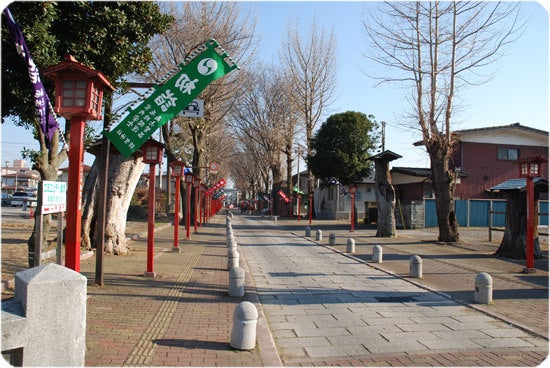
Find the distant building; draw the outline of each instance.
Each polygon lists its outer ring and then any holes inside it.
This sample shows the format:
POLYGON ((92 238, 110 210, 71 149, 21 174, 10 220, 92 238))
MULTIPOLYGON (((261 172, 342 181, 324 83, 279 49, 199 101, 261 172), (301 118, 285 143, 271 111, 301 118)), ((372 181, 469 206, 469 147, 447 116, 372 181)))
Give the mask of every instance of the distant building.
POLYGON ((40 175, 38 171, 34 170, 26 164, 26 160, 14 160, 12 165, 10 166, 8 160, 1 170, 2 176, 1 184, 2 186, 2 193, 7 193, 12 194, 16 191, 36 191, 38 187, 38 183, 40 179, 40 175))

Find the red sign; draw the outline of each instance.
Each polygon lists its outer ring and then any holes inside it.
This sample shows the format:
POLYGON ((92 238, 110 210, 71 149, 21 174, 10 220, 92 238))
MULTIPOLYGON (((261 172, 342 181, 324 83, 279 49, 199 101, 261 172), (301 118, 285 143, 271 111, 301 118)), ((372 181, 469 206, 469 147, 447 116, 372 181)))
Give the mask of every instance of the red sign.
POLYGON ((223 179, 222 179, 219 181, 205 192, 205 195, 210 195, 217 190, 222 187, 226 185, 226 181, 223 179))
POLYGON ((278 193, 281 198, 287 203, 290 201, 288 197, 286 195, 282 190, 279 190, 278 193))

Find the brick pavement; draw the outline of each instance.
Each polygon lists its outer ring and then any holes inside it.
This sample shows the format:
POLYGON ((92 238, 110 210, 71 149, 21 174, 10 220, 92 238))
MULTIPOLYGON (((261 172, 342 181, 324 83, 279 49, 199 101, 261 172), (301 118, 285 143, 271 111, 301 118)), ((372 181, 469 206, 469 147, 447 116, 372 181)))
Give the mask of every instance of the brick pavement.
MULTIPOLYGON (((242 298, 228 297, 227 250, 225 240, 225 221, 219 214, 203 227, 198 234, 192 234, 191 241, 180 241, 181 253, 172 253, 173 227, 168 226, 155 234, 155 264, 156 278, 146 278, 142 276, 146 268, 146 239, 132 242, 130 256, 106 256, 104 260, 104 287, 89 285, 88 292, 86 366, 249 366, 278 365, 278 355, 275 360, 266 336, 258 336, 259 345, 253 351, 238 351, 229 347, 233 311, 236 305, 247 297, 253 298, 253 292, 242 298)), ((82 261, 81 271, 92 283, 95 275, 95 258, 82 261)))

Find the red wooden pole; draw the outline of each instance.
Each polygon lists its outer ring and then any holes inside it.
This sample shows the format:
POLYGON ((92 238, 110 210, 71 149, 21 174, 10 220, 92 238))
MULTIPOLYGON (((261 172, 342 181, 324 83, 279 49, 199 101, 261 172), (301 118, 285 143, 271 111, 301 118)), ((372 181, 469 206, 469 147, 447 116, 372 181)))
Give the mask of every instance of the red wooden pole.
POLYGON ((527 205, 526 244, 526 272, 534 272, 534 205, 534 183, 532 177, 526 177, 527 194, 527 205))
POLYGON ((175 190, 175 199, 174 222, 174 236, 173 247, 172 251, 175 252, 179 252, 180 250, 178 245, 179 241, 178 236, 179 238, 179 211, 180 191, 180 187, 181 177, 177 175, 176 179, 175 190))
POLYGON ((191 183, 187 183, 186 190, 186 240, 190 240, 190 224, 191 204, 191 183))
POLYGON ((77 272, 80 272, 80 253, 81 239, 80 235, 81 231, 82 199, 83 173, 84 140, 85 121, 83 117, 73 116, 70 122, 70 130, 71 138, 68 156, 69 160, 68 183, 67 205, 66 218, 66 243, 65 266, 77 272))
MULTIPOLYGON (((199 189, 198 184, 195 188, 194 193, 195 191, 194 210, 194 232, 197 233, 198 220, 197 217, 198 213, 199 195, 199 189)), ((195 179, 198 180, 198 179, 199 178, 195 179)))
POLYGON ((155 174, 156 164, 150 164, 149 169, 149 181, 148 216, 148 223, 147 258, 147 270, 144 275, 147 277, 155 277, 156 275, 154 271, 154 234, 155 212, 155 174))
POLYGON ((351 219, 351 228, 350 232, 354 232, 355 230, 354 226, 355 218, 354 214, 355 206, 355 193, 351 193, 351 211, 350 215, 351 219))

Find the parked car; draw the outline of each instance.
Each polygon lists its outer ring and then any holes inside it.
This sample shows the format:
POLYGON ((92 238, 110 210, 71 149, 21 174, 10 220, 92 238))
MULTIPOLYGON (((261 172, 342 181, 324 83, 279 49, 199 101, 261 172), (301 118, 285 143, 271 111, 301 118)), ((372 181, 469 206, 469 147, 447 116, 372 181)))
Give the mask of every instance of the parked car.
POLYGON ((11 199, 11 206, 22 206, 25 200, 26 201, 28 206, 32 206, 36 205, 36 195, 32 192, 25 192, 19 191, 14 193, 11 199))
POLYGON ((1 205, 4 206, 10 206, 11 204, 12 197, 11 195, 6 193, 2 193, 1 201, 1 205))

